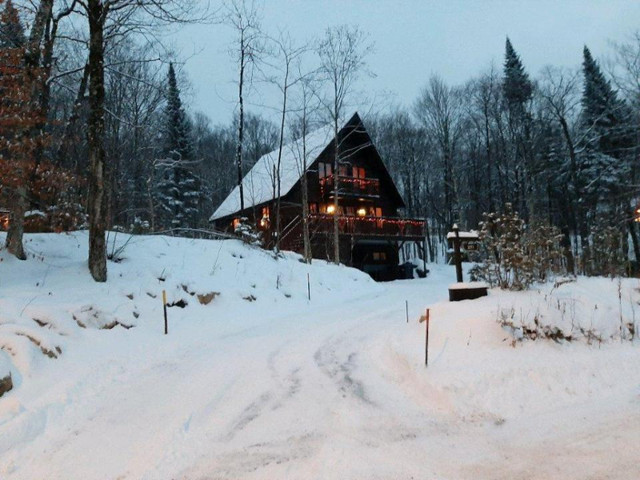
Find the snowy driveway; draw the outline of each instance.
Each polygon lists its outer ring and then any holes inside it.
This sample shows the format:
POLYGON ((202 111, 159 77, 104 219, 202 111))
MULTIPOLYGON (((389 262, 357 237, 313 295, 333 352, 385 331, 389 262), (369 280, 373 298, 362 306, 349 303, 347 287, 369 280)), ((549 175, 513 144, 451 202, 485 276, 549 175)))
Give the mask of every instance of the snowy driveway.
POLYGON ((360 298, 315 311, 312 306, 296 314, 278 317, 269 312, 252 322, 240 322, 233 327, 201 323, 174 326, 169 338, 135 330, 104 332, 97 342, 77 348, 43 373, 44 379, 25 384, 18 394, 0 403, 2 418, 13 417, 0 425, 0 477, 22 479, 336 479, 517 478, 521 479, 572 478, 637 478, 640 474, 640 380, 638 347, 620 346, 594 349, 578 345, 566 347, 538 343, 515 349, 503 342, 505 336, 488 316, 493 300, 435 305, 432 326, 432 364, 426 371, 423 365, 423 326, 414 322, 424 308, 444 298, 452 271, 435 271, 428 279, 388 284, 376 298, 360 298), (405 324, 404 299, 410 299, 411 323, 405 324))

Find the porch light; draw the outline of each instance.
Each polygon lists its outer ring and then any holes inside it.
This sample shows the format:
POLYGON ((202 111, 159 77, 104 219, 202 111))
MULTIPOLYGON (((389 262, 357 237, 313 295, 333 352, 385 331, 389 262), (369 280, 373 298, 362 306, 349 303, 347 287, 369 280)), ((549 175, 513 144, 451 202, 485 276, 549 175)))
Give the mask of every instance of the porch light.
POLYGON ((359 208, 357 211, 358 216, 365 216, 366 214, 366 209, 364 208, 359 208))
POLYGON ((333 214, 335 211, 335 205, 328 205, 326 211, 328 212, 326 213, 333 214))

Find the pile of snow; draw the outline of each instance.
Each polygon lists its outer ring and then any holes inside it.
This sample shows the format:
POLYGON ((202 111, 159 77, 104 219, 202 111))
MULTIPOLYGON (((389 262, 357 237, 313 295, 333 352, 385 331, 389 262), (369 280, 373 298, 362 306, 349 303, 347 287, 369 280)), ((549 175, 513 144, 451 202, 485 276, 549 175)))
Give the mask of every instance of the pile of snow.
MULTIPOLYGON (((299 254, 285 253, 275 259, 273 254, 235 240, 199 240, 159 236, 134 236, 110 233, 108 251, 113 260, 108 262, 108 281, 102 285, 91 280, 86 264, 88 235, 85 231, 66 234, 27 234, 25 245, 29 259, 23 263, 0 249, 0 380, 10 373, 15 388, 27 378, 37 375, 38 367, 54 361, 79 342, 90 342, 94 334, 105 335, 111 330, 143 330, 146 334, 159 335, 163 333, 162 291, 166 290, 168 305, 170 332, 203 323, 239 324, 248 328, 264 321, 267 311, 285 315, 303 308, 318 307, 377 291, 378 287, 368 276, 356 270, 315 260, 311 266, 301 262, 299 254), (308 300, 310 286, 312 301, 308 300)), ((4 245, 4 234, 0 234, 0 242, 4 245)))
POLYGON ((613 279, 594 277, 595 278, 564 279, 540 285, 526 292, 503 293, 496 309, 496 320, 518 341, 545 337, 560 341, 584 341, 590 344, 614 341, 626 341, 635 339, 640 325, 640 282, 636 279, 613 279))

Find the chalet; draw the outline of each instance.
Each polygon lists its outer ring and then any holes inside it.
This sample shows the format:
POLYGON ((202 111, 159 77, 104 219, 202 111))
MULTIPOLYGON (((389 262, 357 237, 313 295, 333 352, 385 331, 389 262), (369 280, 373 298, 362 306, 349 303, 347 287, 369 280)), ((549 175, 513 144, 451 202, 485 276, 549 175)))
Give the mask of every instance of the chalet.
MULTIPOLYGON (((323 127, 284 147, 280 161, 281 249, 302 252, 302 176, 306 174, 312 254, 314 258, 333 259, 333 238, 334 216, 338 215, 340 238, 340 261, 365 271, 375 278, 381 280, 404 277, 411 273, 399 266, 399 250, 406 241, 418 242, 424 255, 424 219, 401 218, 398 212, 405 204, 357 112, 338 132, 340 159, 338 171, 334 171, 334 154, 335 144, 332 126, 323 127), (339 196, 336 212, 335 195, 339 196)), ((278 150, 262 156, 243 179, 244 210, 241 209, 240 190, 238 185, 215 211, 210 220, 218 229, 234 231, 243 216, 259 229, 266 245, 273 244, 275 232, 275 214, 277 194, 276 170, 278 150)))

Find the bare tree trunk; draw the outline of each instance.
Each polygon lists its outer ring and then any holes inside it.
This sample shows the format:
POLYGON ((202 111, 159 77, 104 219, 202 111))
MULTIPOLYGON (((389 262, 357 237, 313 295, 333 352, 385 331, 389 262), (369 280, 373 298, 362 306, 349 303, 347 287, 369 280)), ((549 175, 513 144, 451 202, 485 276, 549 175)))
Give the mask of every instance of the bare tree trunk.
POLYGON ((155 217, 155 211, 154 202, 153 187, 155 184, 155 175, 154 173, 155 169, 155 165, 152 165, 149 178, 147 180, 147 197, 149 210, 150 220, 150 227, 152 232, 156 232, 155 217))
MULTIPOLYGON (((340 143, 338 137, 338 123, 339 119, 337 115, 334 116, 334 170, 333 174, 334 180, 334 205, 333 232, 334 254, 334 264, 340 264, 339 226, 339 202, 338 198, 339 192, 339 172, 340 158, 339 149, 340 143)), ((334 111, 338 111, 337 105, 334 111)))
POLYGON ((27 201, 27 189, 24 183, 17 187, 11 197, 10 208, 10 217, 9 226, 6 239, 6 247, 9 253, 13 254, 17 258, 21 260, 26 260, 26 256, 23 245, 24 223, 24 219, 27 201))
POLYGON ((57 164, 61 164, 70 146, 72 137, 75 131, 76 123, 80 116, 80 112, 85 95, 89 78, 89 63, 87 62, 84 67, 83 74, 69 118, 67 120, 62 137, 56 152, 55 159, 57 164))
MULTIPOLYGON (((34 77, 40 64, 40 47, 48 20, 51 16, 53 0, 41 0, 31 30, 23 60, 24 67, 31 84, 30 101, 35 108, 31 109, 40 115, 41 111, 40 104, 40 94, 41 80, 34 77)), ((24 217, 27 206, 27 196, 28 192, 26 172, 22 171, 20 176, 22 184, 18 186, 12 196, 10 207, 10 223, 6 239, 7 250, 17 258, 25 261, 26 257, 23 246, 24 217)), ((30 141, 34 141, 39 128, 30 128, 24 135, 30 141)))
POLYGON ((486 150, 487 162, 487 176, 488 182, 487 186, 488 192, 488 203, 489 213, 494 211, 493 189, 492 178, 493 180, 491 149, 490 139, 489 118, 488 108, 483 109, 484 121, 485 149, 486 150))
MULTIPOLYGON (((287 62, 286 67, 286 71, 283 84, 283 101, 281 115, 278 156, 277 162, 276 175, 276 239, 274 248, 276 253, 280 251, 281 223, 281 165, 282 153, 284 142, 284 135, 287 106, 288 81, 289 71, 289 65, 287 62)), ((306 171, 303 171, 303 176, 306 176, 306 171)))
POLYGON ((88 0, 88 13, 90 38, 89 47, 89 68, 90 82, 88 140, 89 159, 90 165, 88 210, 89 216, 89 271, 96 282, 106 282, 107 276, 105 229, 106 231, 105 204, 105 167, 104 134, 104 101, 105 97, 104 74, 104 53, 103 32, 104 22, 106 15, 101 0, 88 0))
POLYGON ((303 114, 302 127, 302 160, 303 164, 302 169, 301 185, 302 191, 302 214, 303 236, 303 256, 306 263, 311 264, 312 260, 312 255, 310 238, 309 219, 308 188, 307 169, 306 144, 307 126, 306 109, 303 114))
POLYGON ((243 92, 245 61, 244 43, 241 43, 241 49, 240 70, 238 95, 239 101, 239 114, 238 137, 236 152, 236 162, 240 201, 240 207, 241 213, 244 209, 244 193, 243 189, 242 154, 243 144, 244 122, 244 103, 243 92))

